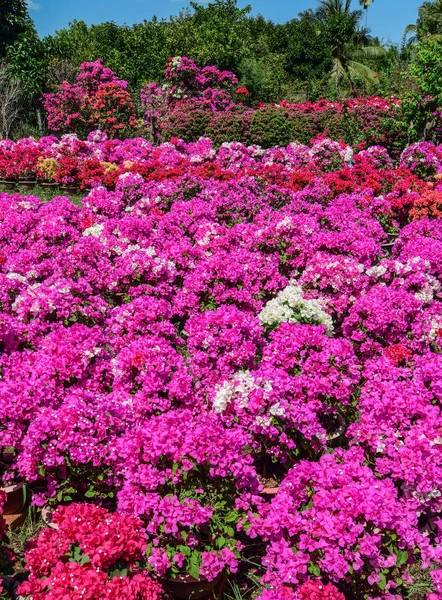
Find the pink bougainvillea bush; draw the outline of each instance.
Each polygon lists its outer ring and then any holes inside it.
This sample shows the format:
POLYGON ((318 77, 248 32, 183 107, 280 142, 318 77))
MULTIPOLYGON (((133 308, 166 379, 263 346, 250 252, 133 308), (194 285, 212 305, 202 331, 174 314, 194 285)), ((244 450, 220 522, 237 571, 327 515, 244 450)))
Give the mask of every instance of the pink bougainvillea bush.
POLYGON ((193 60, 187 57, 176 56, 169 59, 166 65, 164 74, 165 84, 161 87, 155 82, 149 84, 141 90, 141 99, 146 109, 146 116, 149 118, 158 114, 161 98, 163 107, 173 111, 179 106, 184 106, 188 109, 195 108, 203 108, 212 112, 227 111, 232 110, 240 98, 247 98, 248 92, 246 88, 238 86, 238 80, 232 72, 220 70, 214 66, 207 66, 200 69, 193 60))
MULTIPOLYGON (((121 79, 99 59, 81 64, 75 83, 64 82, 42 98, 50 131, 58 134, 75 133, 83 139, 96 128, 102 129, 112 138, 132 134, 146 135, 155 142, 166 142, 175 137, 182 138, 189 142, 195 142, 201 137, 210 137, 216 146, 226 142, 240 141, 246 144, 258 144, 269 149, 276 145, 285 145, 294 140, 307 144, 318 135, 327 136, 338 142, 344 141, 360 151, 372 146, 384 146, 396 160, 407 143, 407 123, 403 116, 400 102, 395 98, 364 97, 348 99, 344 102, 332 102, 324 99, 317 102, 290 103, 284 100, 273 105, 253 101, 248 90, 238 80, 235 74, 229 71, 223 71, 212 65, 199 68, 193 60, 185 56, 174 56, 167 61, 161 82, 148 82, 139 92, 141 105, 133 101, 127 82, 121 79)), ((411 163, 418 154, 412 147, 406 160, 411 163)))
POLYGON ((177 138, 157 147, 142 138, 117 140, 95 130, 84 142, 72 135, 0 143, 0 171, 10 174, 14 160, 23 155, 23 167, 64 183, 81 182, 87 189, 80 207, 61 195, 46 203, 33 195, 0 193, 0 446, 15 448, 10 464, 0 464, 3 482, 27 481, 36 507, 61 505, 54 518, 60 530, 44 530, 27 554, 30 579, 22 591, 30 597, 74 597, 71 584, 98 597, 158 598, 155 579, 189 576, 215 583, 221 575, 240 573, 242 558, 256 548, 262 600, 398 600, 411 598, 418 588, 432 600, 440 598, 442 563, 442 221, 437 206, 442 193, 438 146, 424 145, 405 151, 399 164, 378 144, 355 153, 351 147, 320 136, 310 146, 297 143, 269 148, 232 142, 216 148, 209 138, 187 143, 177 138))
POLYGON ((117 78, 111 69, 105 67, 100 59, 94 62, 85 62, 80 65, 79 73, 74 84, 66 82, 60 84, 55 92, 45 94, 43 98, 43 105, 47 113, 49 130, 64 133, 74 131, 80 135, 85 135, 94 129, 101 128, 106 131, 112 137, 116 137, 125 129, 135 128, 136 124, 136 116, 135 107, 129 92, 127 82, 117 78))

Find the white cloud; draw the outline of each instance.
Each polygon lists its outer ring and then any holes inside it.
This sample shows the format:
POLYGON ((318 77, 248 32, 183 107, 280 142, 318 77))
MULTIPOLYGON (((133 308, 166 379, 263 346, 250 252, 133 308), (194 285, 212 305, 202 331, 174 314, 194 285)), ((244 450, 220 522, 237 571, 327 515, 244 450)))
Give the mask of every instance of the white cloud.
POLYGON ((41 5, 36 2, 35 2, 32 0, 27 0, 27 5, 29 10, 37 10, 41 9, 41 5))

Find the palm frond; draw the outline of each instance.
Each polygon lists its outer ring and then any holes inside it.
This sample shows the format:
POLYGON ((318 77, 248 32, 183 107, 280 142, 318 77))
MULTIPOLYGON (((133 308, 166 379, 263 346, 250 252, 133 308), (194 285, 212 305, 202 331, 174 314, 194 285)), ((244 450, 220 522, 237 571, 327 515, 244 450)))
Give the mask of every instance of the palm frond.
POLYGON ((378 78, 378 72, 374 71, 365 65, 357 61, 353 60, 348 60, 348 69, 352 77, 353 78, 357 77, 373 83, 377 82, 378 78))
POLYGON ((376 58, 387 55, 384 48, 380 46, 363 46, 356 49, 352 52, 353 57, 358 58, 376 58))

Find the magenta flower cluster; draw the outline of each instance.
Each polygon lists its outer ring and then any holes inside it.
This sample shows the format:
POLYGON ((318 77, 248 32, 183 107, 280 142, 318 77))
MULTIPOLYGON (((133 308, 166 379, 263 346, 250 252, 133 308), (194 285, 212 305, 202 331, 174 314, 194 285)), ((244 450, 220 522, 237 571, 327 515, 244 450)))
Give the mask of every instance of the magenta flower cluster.
MULTIPOLYGON (((12 465, 4 465, 4 481, 23 479, 34 489, 34 504, 73 501, 101 503, 143 523, 146 539, 142 548, 148 569, 161 578, 187 574, 213 581, 224 571, 237 572, 243 546, 256 538, 264 544, 262 600, 281 598, 342 600, 351 597, 391 600, 407 597, 418 565, 433 591, 430 600, 440 597, 442 549, 438 518, 442 509, 442 220, 399 221, 395 202, 413 186, 417 196, 428 183, 407 169, 408 153, 397 168, 382 148, 367 149, 354 157, 347 146, 321 138, 310 147, 297 144, 266 150, 233 142, 215 150, 207 138, 186 145, 181 139, 156 147, 142 139, 108 141, 98 132, 82 143, 73 136, 37 142, 55 155, 64 146, 121 166, 131 160, 140 169, 119 174, 112 192, 97 183, 78 207, 62 196, 45 203, 35 196, 0 194, 0 446, 15 447, 12 465), (263 487, 280 487, 269 503, 263 487)), ((75 578, 86 565, 54 564, 51 577, 75 578)), ((39 543, 57 534, 44 533, 39 543)))

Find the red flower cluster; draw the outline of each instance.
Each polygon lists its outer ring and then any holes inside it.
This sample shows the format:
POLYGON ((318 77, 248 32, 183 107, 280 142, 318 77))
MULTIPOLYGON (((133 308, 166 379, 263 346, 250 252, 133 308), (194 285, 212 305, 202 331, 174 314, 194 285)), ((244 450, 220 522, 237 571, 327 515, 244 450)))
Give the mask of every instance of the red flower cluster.
POLYGON ((331 583, 324 585, 321 581, 313 580, 309 580, 301 585, 298 591, 299 600, 345 600, 345 596, 331 583))
POLYGON ((26 552, 27 566, 30 572, 29 580, 20 587, 19 593, 23 595, 31 595, 34 600, 42 600, 46 598, 78 600, 105 598, 135 600, 159 600, 161 593, 161 587, 139 570, 138 561, 142 558, 146 545, 139 518, 109 512, 98 506, 87 504, 72 504, 59 507, 55 513, 53 520, 59 529, 44 529, 26 552))
POLYGON ((442 217, 442 192, 429 189, 415 199, 412 209, 410 211, 411 220, 416 221, 425 218, 435 219, 442 217))
POLYGON ((236 89, 236 94, 240 96, 249 97, 250 95, 249 91, 243 86, 241 86, 236 89))
POLYGON ((400 344, 395 344, 388 347, 385 351, 385 355, 389 358, 394 362, 397 367, 401 362, 410 360, 412 358, 413 354, 409 349, 400 344))

